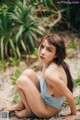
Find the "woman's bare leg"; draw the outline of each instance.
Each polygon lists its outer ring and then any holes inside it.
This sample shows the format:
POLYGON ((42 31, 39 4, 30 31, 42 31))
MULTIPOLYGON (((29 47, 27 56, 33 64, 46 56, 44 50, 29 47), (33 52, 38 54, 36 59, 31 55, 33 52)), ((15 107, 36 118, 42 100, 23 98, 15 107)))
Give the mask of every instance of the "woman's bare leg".
MULTIPOLYGON (((33 116, 31 117, 35 116, 32 112, 29 106, 25 96, 22 90, 18 88, 19 93, 21 98, 21 100, 25 106, 26 107, 26 111, 25 109, 21 111, 17 111, 15 114, 19 117, 25 117, 26 116, 27 117, 33 116), (27 107, 27 105, 28 105, 28 106, 27 107), (24 115, 25 115, 25 116, 24 116, 24 115)), ((34 71, 33 71, 30 69, 26 70, 25 70, 22 75, 19 79, 21 79, 22 76, 27 76, 25 77, 31 78, 32 83, 34 83, 34 84, 39 91, 40 91, 40 87, 38 78, 34 71)), ((16 81, 16 83, 17 83, 17 82, 16 81)), ((18 87, 18 86, 17 85, 17 87, 18 87)))
POLYGON ((26 106, 28 102, 28 104, 29 106, 31 111, 37 116, 40 117, 50 117, 57 113, 57 109, 50 106, 45 105, 45 104, 42 99, 38 90, 31 80, 30 79, 30 78, 24 75, 23 75, 18 79, 17 84, 17 86, 20 92, 21 90, 24 95, 26 99, 26 101, 25 106, 27 110, 27 106, 26 106))
POLYGON ((28 117, 33 116, 31 117, 35 116, 32 112, 25 97, 23 92, 19 89, 18 89, 21 99, 23 103, 26 107, 27 108, 20 111, 15 111, 15 114, 19 117, 26 117, 24 116, 28 117))
MULTIPOLYGON (((6 109, 4 110, 11 111, 17 111, 17 112, 16 113, 17 116, 21 117, 25 116, 24 115, 29 117, 30 116, 34 116, 34 115, 30 109, 28 104, 27 101, 25 103, 25 97, 21 90, 19 90, 20 95, 20 99, 21 98, 19 103, 16 105, 9 107, 6 109), (26 111, 24 105, 26 104, 26 111), (20 111, 19 111, 16 110, 22 110, 20 111), (21 107, 20 108, 20 106, 21 106, 21 107)), ((37 75, 30 69, 28 69, 26 70, 21 74, 26 76, 32 79, 30 80, 34 83, 38 90, 40 90, 39 81, 37 75)))

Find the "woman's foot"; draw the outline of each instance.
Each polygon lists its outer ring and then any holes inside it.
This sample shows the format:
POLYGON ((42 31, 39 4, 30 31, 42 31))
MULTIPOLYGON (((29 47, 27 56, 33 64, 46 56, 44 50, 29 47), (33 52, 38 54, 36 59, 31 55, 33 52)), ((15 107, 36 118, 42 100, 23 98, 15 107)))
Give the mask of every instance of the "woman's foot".
POLYGON ((15 111, 15 115, 20 118, 27 117, 32 117, 32 118, 36 116, 32 113, 33 112, 28 111, 25 109, 20 111, 15 111))
POLYGON ((19 111, 15 111, 15 115, 20 118, 24 117, 28 117, 28 115, 26 109, 19 111))
POLYGON ((19 101, 19 103, 15 105, 13 105, 4 109, 4 111, 12 111, 23 110, 25 108, 23 103, 21 102, 23 101, 19 101))

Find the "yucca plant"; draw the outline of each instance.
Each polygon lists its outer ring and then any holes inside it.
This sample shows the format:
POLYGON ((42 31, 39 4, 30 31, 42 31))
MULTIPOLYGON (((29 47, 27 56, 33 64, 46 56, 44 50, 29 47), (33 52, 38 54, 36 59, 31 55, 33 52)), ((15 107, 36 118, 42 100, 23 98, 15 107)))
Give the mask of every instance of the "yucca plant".
POLYGON ((7 5, 3 4, 5 5, 0 6, 0 57, 3 61, 5 57, 7 57, 13 53, 14 54, 16 54, 15 51, 14 43, 12 37, 11 39, 12 33, 12 24, 9 18, 8 13, 8 9, 9 9, 7 5))
POLYGON ((27 52, 26 51, 30 52, 28 51, 33 51, 34 49, 34 41, 37 40, 38 42, 37 33, 41 35, 43 35, 42 31, 39 29, 38 21, 36 20, 34 7, 30 5, 27 6, 26 2, 17 1, 16 4, 16 6, 13 12, 14 13, 10 13, 10 17, 13 21, 15 28, 15 33, 14 31, 15 37, 15 41, 16 45, 15 45, 17 53, 20 58, 21 54, 21 51, 27 52))

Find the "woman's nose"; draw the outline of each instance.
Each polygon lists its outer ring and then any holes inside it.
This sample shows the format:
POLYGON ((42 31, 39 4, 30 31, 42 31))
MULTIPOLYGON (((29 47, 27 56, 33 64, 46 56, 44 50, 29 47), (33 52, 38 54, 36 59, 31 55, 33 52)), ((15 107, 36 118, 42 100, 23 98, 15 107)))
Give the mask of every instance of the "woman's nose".
POLYGON ((44 48, 41 52, 43 56, 46 52, 46 51, 44 48))

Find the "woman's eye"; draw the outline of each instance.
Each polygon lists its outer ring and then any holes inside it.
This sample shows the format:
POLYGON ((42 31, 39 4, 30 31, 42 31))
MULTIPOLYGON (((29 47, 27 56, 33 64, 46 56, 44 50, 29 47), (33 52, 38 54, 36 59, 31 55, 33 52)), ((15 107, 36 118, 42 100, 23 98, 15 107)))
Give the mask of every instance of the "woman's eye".
POLYGON ((51 49, 46 49, 50 52, 51 52, 51 49))
POLYGON ((39 46, 42 48, 44 48, 44 46, 42 45, 39 46))

